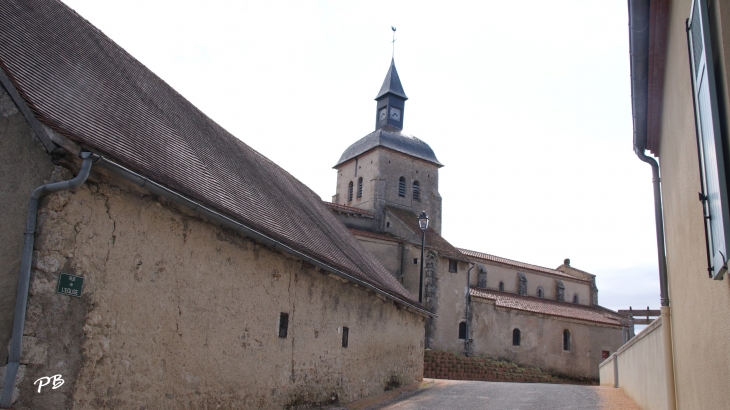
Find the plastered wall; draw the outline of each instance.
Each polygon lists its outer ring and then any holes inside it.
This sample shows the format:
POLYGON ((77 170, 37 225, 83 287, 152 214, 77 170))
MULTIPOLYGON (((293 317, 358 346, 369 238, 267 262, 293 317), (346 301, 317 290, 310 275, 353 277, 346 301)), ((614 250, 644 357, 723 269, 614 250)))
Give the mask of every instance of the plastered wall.
MULTIPOLYGON (((690 12, 691 0, 671 2, 667 38, 667 56, 661 116, 661 137, 659 157, 662 181, 662 192, 667 260, 669 294, 672 308, 672 331, 677 407, 681 409, 724 409, 730 401, 730 391, 726 387, 726 382, 730 377, 730 355, 727 342, 730 338, 730 323, 724 313, 730 305, 730 280, 716 281, 708 280, 702 209, 696 193, 700 191, 700 183, 696 136, 685 24, 690 12)), ((717 66, 721 84, 719 98, 724 101, 725 111, 720 113, 725 119, 730 118, 727 89, 728 79, 727 65, 730 30, 730 4, 726 1, 710 0, 711 18, 715 33, 717 66)), ((651 180, 651 169, 647 165, 645 174, 636 176, 647 181, 647 191, 651 180)))
MULTIPOLYGON (((17 408, 56 409, 60 407, 84 409, 109 408, 272 408, 319 403, 346 402, 383 392, 386 386, 411 383, 422 378, 424 318, 331 275, 317 271, 288 256, 270 250, 227 230, 208 223, 94 168, 88 182, 72 192, 54 194, 42 200, 23 350, 24 378, 19 381, 20 395, 17 408), (75 298, 55 293, 59 272, 85 277, 83 297, 75 298), (36 393, 35 379, 60 373, 66 382, 60 388, 36 393), (283 312, 289 315, 288 338, 278 338, 279 316, 283 312), (341 347, 343 326, 349 328, 349 347, 341 347)), ((53 178, 60 180, 73 177, 65 168, 56 167, 53 178)))

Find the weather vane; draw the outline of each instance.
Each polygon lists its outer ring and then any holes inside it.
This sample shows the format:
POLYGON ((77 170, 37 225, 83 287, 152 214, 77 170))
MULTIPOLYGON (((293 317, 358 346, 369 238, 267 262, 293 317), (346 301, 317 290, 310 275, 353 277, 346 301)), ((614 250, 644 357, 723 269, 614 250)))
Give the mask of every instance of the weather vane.
POLYGON ((394 44, 396 40, 395 37, 396 28, 395 26, 391 26, 391 28, 393 32, 392 49, 392 58, 394 58, 394 44))

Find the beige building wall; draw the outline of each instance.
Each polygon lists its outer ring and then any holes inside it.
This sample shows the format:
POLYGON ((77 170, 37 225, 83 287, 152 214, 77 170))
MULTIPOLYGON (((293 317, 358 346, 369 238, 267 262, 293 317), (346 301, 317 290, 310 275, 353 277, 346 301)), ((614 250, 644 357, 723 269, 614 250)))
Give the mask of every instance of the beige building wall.
MULTIPOLYGON (((61 401, 74 408, 124 407, 175 408, 204 408, 215 404, 241 408, 281 408, 287 405, 326 402, 335 399, 346 402, 382 392, 389 383, 409 384, 422 378, 423 318, 334 276, 314 270, 293 259, 157 201, 118 180, 101 178, 93 172, 89 182, 71 193, 59 193, 45 200, 41 210, 32 289, 29 303, 23 363, 28 365, 21 387, 21 403, 36 408, 56 408, 61 401), (59 272, 85 277, 84 298, 71 298, 54 292, 59 272), (40 394, 34 393, 33 379, 50 374, 63 374, 66 386, 40 394), (279 317, 281 312, 289 314, 288 338, 278 338, 279 317), (349 328, 349 347, 341 347, 343 326, 349 328)), ((66 178, 72 175, 57 168, 58 177, 66 178)))
POLYGON ((614 369, 618 370, 619 387, 644 410, 667 410, 666 378, 666 369, 664 359, 664 345, 661 318, 659 318, 619 349, 615 355, 601 364, 600 375, 600 385, 615 386, 614 369))
MULTIPOLYGON (((668 282, 672 311, 672 331, 677 407, 681 409, 725 409, 730 401, 730 391, 725 387, 730 377, 730 353, 727 342, 730 338, 730 322, 724 313, 730 305, 730 280, 716 281, 708 279, 702 209, 696 193, 700 191, 700 183, 695 124, 685 28, 685 21, 689 16, 691 4, 689 0, 671 2, 667 42, 667 59, 664 85, 661 121, 661 143, 659 155, 662 178, 662 194, 667 253, 668 282)), ((730 118, 727 92, 730 25, 730 4, 725 1, 710 0, 710 9, 715 17, 717 46, 722 51, 718 57, 721 69, 718 73, 724 91, 719 96, 725 103, 725 112, 720 114, 726 119, 730 118)), ((650 171, 647 165, 645 175, 636 177, 650 179, 650 171)))
POLYGON ((600 386, 612 387, 616 387, 615 370, 616 360, 616 356, 614 352, 610 357, 599 364, 599 382, 600 386))

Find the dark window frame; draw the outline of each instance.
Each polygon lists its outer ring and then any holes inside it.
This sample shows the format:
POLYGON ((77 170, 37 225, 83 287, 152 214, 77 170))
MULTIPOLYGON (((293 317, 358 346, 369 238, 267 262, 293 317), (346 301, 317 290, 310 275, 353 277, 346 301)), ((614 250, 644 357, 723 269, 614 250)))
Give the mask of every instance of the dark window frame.
POLYGON ((349 343, 349 328, 347 327, 343 327, 342 330, 342 346, 343 348, 347 348, 349 343))
POLYGON ((515 346, 521 346, 521 332, 519 328, 514 328, 512 334, 512 345, 515 346))
POLYGON ((279 323, 279 331, 278 336, 281 338, 287 338, 288 334, 288 327, 289 317, 288 313, 281 312, 280 314, 279 323))
POLYGON ((459 324, 458 334, 459 336, 458 338, 461 340, 465 340, 466 338, 466 323, 465 321, 461 321, 459 324))
POLYGON ((568 329, 564 329, 563 334, 563 351, 571 351, 571 343, 570 332, 568 329))
POLYGON ((458 261, 453 259, 449 259, 449 272, 455 273, 458 272, 458 261))

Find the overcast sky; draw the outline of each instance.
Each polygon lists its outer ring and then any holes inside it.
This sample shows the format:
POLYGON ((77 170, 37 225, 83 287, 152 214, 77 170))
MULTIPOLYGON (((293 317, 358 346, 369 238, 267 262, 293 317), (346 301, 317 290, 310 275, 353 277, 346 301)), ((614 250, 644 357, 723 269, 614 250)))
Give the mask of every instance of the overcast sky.
POLYGON ((574 266, 598 275, 599 303, 610 308, 660 306, 650 166, 639 161, 632 151, 632 135, 627 5, 625 1, 376 1, 234 1, 66 0, 67 4, 109 36, 224 128, 287 170, 328 201, 335 192, 336 172, 331 168, 349 145, 374 130, 375 100, 391 60, 391 26, 396 26, 395 62, 408 98, 404 112, 404 131, 429 143, 444 166, 440 171, 440 193, 443 198, 443 236, 454 245, 555 269, 568 256, 574 266))

